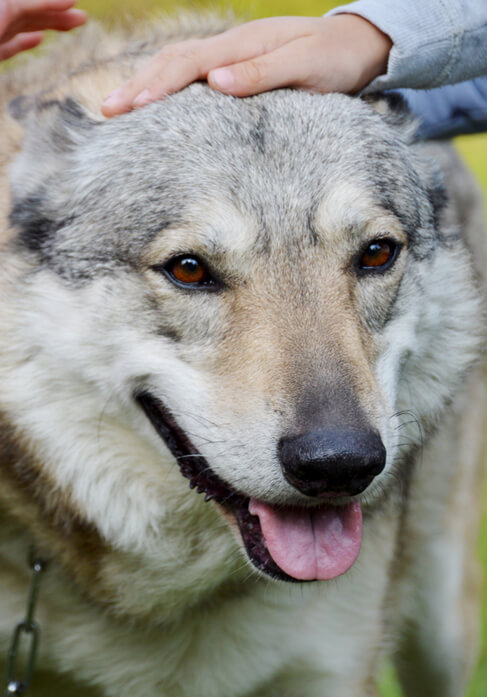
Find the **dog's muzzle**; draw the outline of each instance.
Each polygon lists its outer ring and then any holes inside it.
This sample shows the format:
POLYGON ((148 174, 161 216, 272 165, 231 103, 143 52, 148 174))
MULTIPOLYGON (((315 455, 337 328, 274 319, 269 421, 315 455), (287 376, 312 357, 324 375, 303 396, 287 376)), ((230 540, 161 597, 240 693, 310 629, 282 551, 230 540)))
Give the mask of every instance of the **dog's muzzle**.
POLYGON ((291 582, 332 579, 346 572, 354 563, 359 553, 362 535, 362 512, 360 502, 355 500, 338 502, 326 500, 335 497, 349 498, 350 494, 360 493, 383 468, 385 463, 385 450, 380 438, 375 432, 349 431, 318 431, 282 439, 278 448, 285 477, 296 490, 319 499, 311 505, 297 506, 273 505, 235 490, 215 473, 167 408, 158 398, 146 391, 133 395, 175 458, 183 475, 189 480, 191 488, 205 494, 205 499, 214 501, 233 514, 237 523, 249 558, 257 569, 274 578, 291 582))

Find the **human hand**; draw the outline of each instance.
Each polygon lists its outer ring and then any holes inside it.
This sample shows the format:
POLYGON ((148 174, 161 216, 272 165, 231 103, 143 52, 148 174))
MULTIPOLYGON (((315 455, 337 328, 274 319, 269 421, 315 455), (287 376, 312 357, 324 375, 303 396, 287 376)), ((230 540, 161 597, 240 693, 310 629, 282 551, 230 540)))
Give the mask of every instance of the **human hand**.
POLYGON ((5 60, 20 52, 37 46, 44 39, 42 30, 49 29, 60 31, 68 31, 83 24, 86 20, 86 15, 82 10, 72 9, 77 0, 0 0, 0 60, 5 60))
POLYGON ((196 80, 206 79, 213 89, 236 96, 246 96, 285 86, 292 86, 318 92, 336 91, 350 93, 360 90, 375 77, 386 72, 388 57, 392 43, 389 37, 363 18, 349 13, 325 17, 283 17, 262 19, 238 26, 214 37, 189 40, 166 46, 138 71, 134 77, 109 95, 102 107, 104 116, 113 116, 147 104, 179 90, 196 80))

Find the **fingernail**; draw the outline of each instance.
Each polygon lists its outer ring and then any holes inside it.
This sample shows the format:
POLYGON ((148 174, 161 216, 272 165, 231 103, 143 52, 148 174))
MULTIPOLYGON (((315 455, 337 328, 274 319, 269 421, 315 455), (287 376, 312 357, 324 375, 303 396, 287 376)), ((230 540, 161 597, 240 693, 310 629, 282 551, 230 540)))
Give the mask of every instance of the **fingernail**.
POLYGON ((119 88, 109 94, 105 99, 103 103, 105 105, 112 105, 116 103, 123 89, 119 88))
POLYGON ((132 103, 134 107, 135 106, 142 106, 146 104, 151 101, 150 89, 145 89, 140 93, 136 96, 132 103))
POLYGON ((233 72, 226 68, 220 68, 211 71, 209 76, 212 83, 216 85, 220 89, 226 90, 231 88, 235 82, 233 72))

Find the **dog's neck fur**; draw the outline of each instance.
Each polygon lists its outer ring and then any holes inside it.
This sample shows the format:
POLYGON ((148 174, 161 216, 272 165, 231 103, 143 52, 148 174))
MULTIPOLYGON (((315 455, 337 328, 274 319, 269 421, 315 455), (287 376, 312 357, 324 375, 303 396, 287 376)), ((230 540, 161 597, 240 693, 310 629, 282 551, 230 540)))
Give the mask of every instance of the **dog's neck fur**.
POLYGON ((94 581, 99 575, 101 561, 107 554, 110 548, 101 538, 95 527, 80 515, 64 493, 57 490, 54 483, 50 481, 41 463, 30 453, 27 445, 18 432, 9 422, 4 414, 0 414, 0 463, 3 483, 0 493, 3 515, 27 535, 47 557, 58 559, 78 584, 92 595, 93 599, 104 604, 110 601, 110 593, 99 593, 100 587, 94 581))

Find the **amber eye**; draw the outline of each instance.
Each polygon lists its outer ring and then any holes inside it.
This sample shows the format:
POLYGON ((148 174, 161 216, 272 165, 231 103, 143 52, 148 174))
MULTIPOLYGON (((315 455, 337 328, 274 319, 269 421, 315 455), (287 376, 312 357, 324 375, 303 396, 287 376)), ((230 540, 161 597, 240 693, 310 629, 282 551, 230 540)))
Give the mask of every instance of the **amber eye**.
POLYGON ((391 240, 384 239, 382 240, 375 240, 368 244, 362 253, 359 259, 359 268, 363 270, 384 270, 390 267, 395 260, 399 248, 397 244, 391 240))
POLYGON ((206 287, 215 285, 215 281, 205 265, 198 259, 192 256, 180 256, 170 260, 163 268, 164 271, 169 278, 181 285, 195 287, 206 287))

